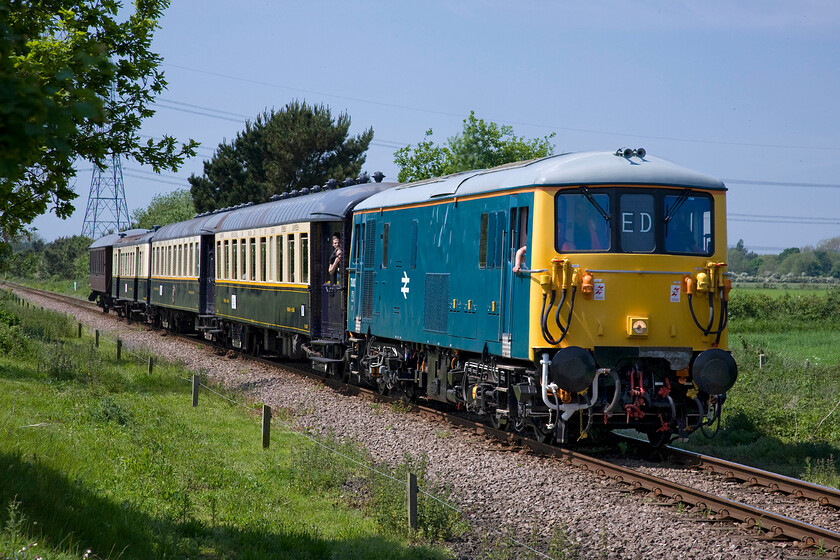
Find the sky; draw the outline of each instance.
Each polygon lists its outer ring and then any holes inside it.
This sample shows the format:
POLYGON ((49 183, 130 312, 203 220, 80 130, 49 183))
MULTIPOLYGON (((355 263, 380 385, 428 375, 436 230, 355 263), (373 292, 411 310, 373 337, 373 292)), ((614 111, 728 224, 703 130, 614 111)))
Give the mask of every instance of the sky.
MULTIPOLYGON (((458 133, 471 110, 478 118, 513 126, 516 135, 532 138, 554 134, 555 153, 644 147, 648 153, 725 180, 728 190, 728 245, 743 239, 748 250, 770 254, 790 247, 815 246, 822 240, 840 236, 840 2, 833 0, 643 1, 609 0, 588 2, 464 0, 392 1, 174 0, 163 16, 152 48, 161 55, 168 88, 158 99, 155 115, 143 124, 142 137, 160 138, 164 134, 201 142, 197 154, 176 173, 156 174, 132 161, 121 161, 129 213, 147 206, 154 196, 189 187, 188 176, 198 174, 221 141, 229 141, 263 110, 280 109, 295 99, 329 106, 334 116, 345 112, 352 118, 351 135, 372 127, 375 133, 363 170, 397 180, 393 154, 398 148, 421 141, 429 128, 438 144, 458 133)), ((81 233, 91 181, 90 163, 78 162, 76 212, 66 221, 48 213, 32 223, 45 240, 81 233)))

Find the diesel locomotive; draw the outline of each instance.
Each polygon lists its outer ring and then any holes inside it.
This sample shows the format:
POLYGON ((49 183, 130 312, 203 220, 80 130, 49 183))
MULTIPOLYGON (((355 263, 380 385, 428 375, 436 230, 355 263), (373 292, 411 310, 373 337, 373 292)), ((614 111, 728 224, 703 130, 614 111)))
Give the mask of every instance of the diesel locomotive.
POLYGON ((647 154, 643 149, 571 153, 406 184, 367 182, 337 188, 337 182, 280 196, 267 203, 226 209, 158 229, 102 238, 91 246, 91 294, 101 305, 179 331, 201 331, 207 339, 245 351, 309 360, 318 371, 409 398, 439 401, 485 416, 494 426, 565 444, 603 430, 636 429, 657 445, 713 424, 719 419, 726 393, 736 383, 737 367, 727 348, 728 296, 731 284, 726 271, 726 186, 719 180, 647 154))

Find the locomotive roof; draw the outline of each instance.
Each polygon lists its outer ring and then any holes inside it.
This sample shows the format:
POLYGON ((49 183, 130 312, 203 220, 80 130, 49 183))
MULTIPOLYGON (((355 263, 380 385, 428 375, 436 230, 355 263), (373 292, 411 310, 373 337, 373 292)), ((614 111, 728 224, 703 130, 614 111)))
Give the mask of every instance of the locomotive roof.
POLYGON ((364 183, 356 185, 304 195, 236 209, 226 213, 224 219, 217 228, 216 232, 234 231, 279 225, 297 222, 312 222, 333 221, 342 219, 361 201, 377 193, 391 189, 399 183, 364 183))
POLYGON ((119 243, 120 245, 131 244, 130 241, 134 240, 142 235, 150 233, 150 230, 144 229, 132 229, 121 232, 108 234, 94 241, 88 248, 91 249, 113 246, 119 243))
POLYGON ((658 157, 647 155, 643 158, 618 156, 613 152, 580 152, 562 154, 539 159, 505 165, 490 169, 464 172, 443 177, 406 184, 382 193, 372 196, 357 206, 357 210, 375 209, 410 204, 454 196, 459 197, 527 186, 618 185, 647 185, 688 187, 712 190, 726 190, 724 183, 719 179, 692 170, 658 157))

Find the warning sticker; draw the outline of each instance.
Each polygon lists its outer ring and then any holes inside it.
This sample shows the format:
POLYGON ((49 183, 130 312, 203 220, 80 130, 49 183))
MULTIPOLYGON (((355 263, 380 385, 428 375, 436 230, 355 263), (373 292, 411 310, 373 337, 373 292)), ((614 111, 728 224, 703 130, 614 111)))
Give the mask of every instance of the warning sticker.
POLYGON ((594 300, 598 300, 603 301, 605 300, 605 282, 596 280, 594 283, 594 300))
POLYGON ((676 282, 670 286, 670 302, 676 303, 680 303, 681 291, 681 283, 676 282))

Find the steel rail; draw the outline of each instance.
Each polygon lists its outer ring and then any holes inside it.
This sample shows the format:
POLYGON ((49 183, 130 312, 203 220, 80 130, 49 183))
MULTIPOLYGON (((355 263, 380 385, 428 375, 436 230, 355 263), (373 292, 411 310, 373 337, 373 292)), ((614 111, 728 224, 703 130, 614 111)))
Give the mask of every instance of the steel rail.
POLYGON ((840 490, 816 484, 779 474, 718 458, 688 451, 669 446, 667 449, 670 456, 678 459, 688 465, 705 471, 722 475, 727 478, 743 481, 751 485, 757 485, 788 494, 798 498, 812 499, 822 505, 840 508, 840 490))
MULTIPOLYGON (((421 414, 494 437, 504 442, 527 447, 536 453, 559 458, 565 463, 630 486, 669 499, 674 503, 686 503, 699 509, 715 512, 718 520, 732 519, 768 532, 772 536, 790 538, 835 554, 840 554, 840 533, 659 478, 574 451, 537 442, 520 435, 495 429, 484 424, 426 406, 415 406, 421 414)), ((768 487, 775 489, 774 484, 783 492, 782 480, 810 485, 809 491, 817 492, 827 488, 710 457, 671 448, 669 450, 701 465, 708 470, 713 468, 725 475, 737 478, 743 475, 748 482, 768 479, 768 487)), ((375 392, 287 364, 252 356, 242 353, 243 357, 275 367, 279 366, 296 371, 332 387, 355 395, 366 394, 387 402, 400 400, 381 395, 375 392)), ((90 310, 88 302, 23 286, 13 285, 17 290, 28 291, 90 310)), ((814 497, 818 502, 832 504, 836 490, 828 488, 828 495, 814 497)))

